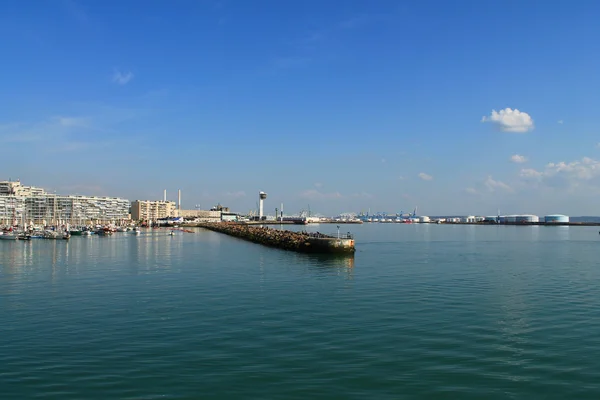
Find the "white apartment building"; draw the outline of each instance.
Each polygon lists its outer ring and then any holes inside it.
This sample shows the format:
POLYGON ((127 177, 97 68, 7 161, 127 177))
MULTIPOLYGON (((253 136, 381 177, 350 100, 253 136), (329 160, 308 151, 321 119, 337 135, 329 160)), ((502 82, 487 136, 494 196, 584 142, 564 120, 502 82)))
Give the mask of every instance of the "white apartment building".
POLYGON ((72 224, 105 223, 118 223, 129 219, 129 201, 125 199, 110 197, 47 194, 42 188, 23 186, 19 182, 5 181, 0 183, 0 224, 4 225, 11 224, 36 224, 51 225, 68 223, 72 224))
POLYGON ((27 196, 34 195, 45 195, 45 190, 41 188, 30 186, 22 186, 19 180, 15 181, 10 180, 8 181, 0 181, 0 196, 5 195, 27 196))

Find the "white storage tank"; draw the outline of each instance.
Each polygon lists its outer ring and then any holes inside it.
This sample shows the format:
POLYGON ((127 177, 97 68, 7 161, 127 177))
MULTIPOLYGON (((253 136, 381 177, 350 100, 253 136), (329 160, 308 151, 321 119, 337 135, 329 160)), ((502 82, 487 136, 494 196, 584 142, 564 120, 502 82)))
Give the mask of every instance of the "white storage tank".
POLYGON ((518 215, 517 214, 515 223, 535 223, 539 222, 539 217, 535 215, 518 215))
POLYGON ((430 218, 427 216, 422 216, 418 218, 421 223, 428 223, 430 222, 430 218))
POLYGON ((545 223, 549 224, 556 223, 568 223, 569 221, 569 216, 564 215, 560 215, 556 214, 558 215, 548 215, 544 217, 544 219, 545 223))
POLYGON ((516 223, 517 219, 517 215, 507 215, 505 218, 505 222, 508 223, 516 223))

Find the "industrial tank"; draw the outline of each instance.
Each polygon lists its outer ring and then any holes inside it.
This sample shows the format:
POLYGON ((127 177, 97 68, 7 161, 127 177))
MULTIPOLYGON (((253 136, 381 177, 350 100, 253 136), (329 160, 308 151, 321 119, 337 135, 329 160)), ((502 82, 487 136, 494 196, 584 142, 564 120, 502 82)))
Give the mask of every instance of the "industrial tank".
POLYGON ((539 222, 539 217, 535 215, 518 215, 517 214, 515 223, 535 223, 539 222))
POLYGON ((568 223, 569 221, 569 216, 563 215, 548 215, 544 217, 544 219, 545 223, 549 224, 556 223, 568 223))

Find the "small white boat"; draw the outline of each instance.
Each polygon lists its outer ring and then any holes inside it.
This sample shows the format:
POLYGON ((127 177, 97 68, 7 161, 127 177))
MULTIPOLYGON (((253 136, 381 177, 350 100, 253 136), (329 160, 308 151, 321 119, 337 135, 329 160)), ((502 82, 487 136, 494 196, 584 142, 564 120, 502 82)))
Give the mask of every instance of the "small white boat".
POLYGON ((170 231, 169 234, 170 236, 174 236, 175 235, 174 231, 170 231))
POLYGON ((0 235, 0 240, 17 240, 18 238, 18 236, 12 233, 7 232, 0 235))
POLYGON ((82 236, 91 236, 92 234, 92 232, 88 230, 84 231, 82 231, 82 236))

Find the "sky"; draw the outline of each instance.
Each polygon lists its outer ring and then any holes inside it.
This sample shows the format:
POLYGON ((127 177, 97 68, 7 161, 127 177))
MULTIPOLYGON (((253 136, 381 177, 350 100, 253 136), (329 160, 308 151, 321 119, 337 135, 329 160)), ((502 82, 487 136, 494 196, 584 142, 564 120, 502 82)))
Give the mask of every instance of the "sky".
POLYGON ((22 183, 65 194, 114 196, 130 199, 162 199, 164 189, 174 202, 181 188, 183 209, 208 208, 219 203, 244 213, 257 208, 259 190, 269 193, 264 208, 271 213, 283 203, 287 215, 310 209, 313 214, 334 215, 341 213, 419 211, 419 215, 456 215, 535 214, 600 215, 600 122, 597 114, 600 104, 600 1, 475 1, 241 0, 124 0, 7 0, 0 2, 0 149, 3 159, 0 179, 20 179, 22 183))

